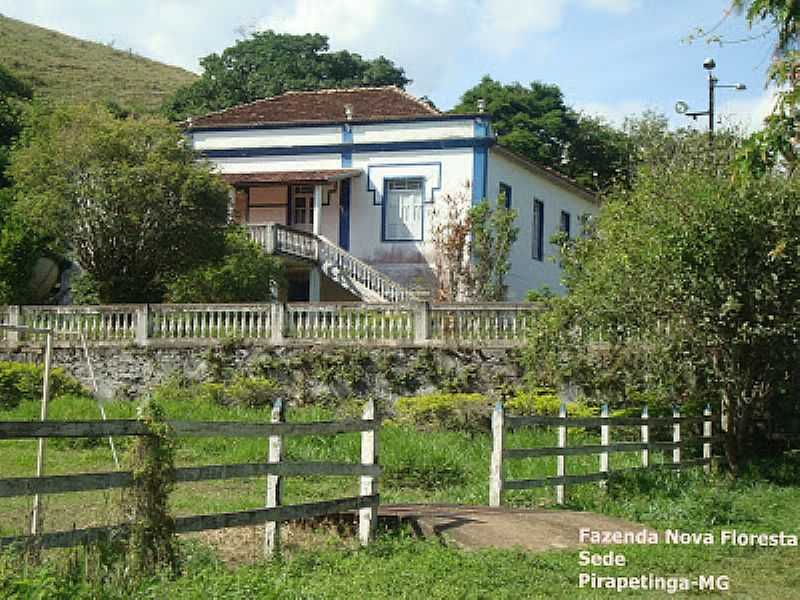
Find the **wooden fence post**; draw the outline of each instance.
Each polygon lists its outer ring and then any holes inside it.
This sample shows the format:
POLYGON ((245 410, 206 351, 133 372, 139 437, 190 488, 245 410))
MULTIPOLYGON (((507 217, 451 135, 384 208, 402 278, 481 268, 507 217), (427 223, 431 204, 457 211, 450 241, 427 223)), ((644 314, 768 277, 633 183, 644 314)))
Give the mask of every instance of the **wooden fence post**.
POLYGON ((492 414, 491 422, 492 436, 492 448, 490 474, 489 507, 498 507, 502 504, 503 484, 503 457, 504 435, 504 409, 502 401, 498 401, 495 405, 492 414))
MULTIPOLYGON (((7 315, 7 324, 13 326, 21 326, 21 307, 18 305, 9 305, 7 315)), ((6 341, 8 346, 13 348, 20 344, 20 334, 17 330, 9 329, 6 334, 6 341)))
POLYGON ((285 332, 284 320, 285 312, 283 304, 276 302, 271 304, 270 311, 271 343, 277 346, 283 345, 284 341, 284 330, 285 332))
MULTIPOLYGON (((265 525, 265 557, 272 557, 280 552, 280 522, 269 521, 265 525)), ((274 508, 282 505, 282 478, 278 475, 267 474, 266 508, 274 508)), ((268 463, 276 464, 281 462, 282 454, 282 438, 280 434, 268 437, 268 463)), ((285 421, 285 405, 282 399, 278 399, 273 406, 271 414, 271 423, 279 423, 285 421)))
MULTIPOLYGON (((359 539, 362 546, 367 546, 374 535, 377 518, 377 506, 372 506, 359 509, 359 539)), ((361 431, 361 465, 377 465, 378 451, 378 431, 374 428, 368 431, 361 431)), ((371 476, 362 476, 360 480, 360 496, 367 496, 376 495, 378 490, 376 478, 371 476)), ((362 419, 377 427, 377 420, 375 400, 370 398, 365 404, 362 419)))
POLYGON ((414 324, 414 341, 416 345, 427 345, 430 338, 430 303, 426 301, 423 301, 413 304, 414 324))
MULTIPOLYGON (((680 411, 677 405, 673 405, 673 443, 680 444, 681 440, 680 411)), ((681 449, 679 444, 673 448, 673 464, 681 464, 681 449)))
MULTIPOLYGON (((562 449, 567 447, 567 430, 566 423, 567 411, 566 404, 562 402, 559 411, 559 418, 563 420, 558 426, 558 448, 562 449)), ((566 477, 565 464, 565 455, 560 453, 557 457, 557 477, 566 477)), ((556 485, 556 502, 560 505, 564 504, 565 498, 565 483, 556 485)))
MULTIPOLYGON (((647 404, 642 409, 641 417, 644 422, 641 426, 641 440, 642 444, 649 444, 649 426, 647 422, 649 417, 647 404)), ((649 447, 644 447, 641 451, 641 461, 642 467, 649 468, 649 447)))
POLYGON ((712 448, 711 442, 712 434, 712 412, 710 404, 707 404, 703 413, 704 417, 703 428, 703 459, 707 461, 704 465, 704 470, 706 474, 709 474, 711 469, 711 464, 710 464, 712 448))
MULTIPOLYGON (((610 443, 610 429, 607 423, 609 413, 608 404, 606 403, 602 405, 601 412, 601 419, 605 419, 601 426, 601 445, 607 448, 610 443)), ((609 454, 607 449, 599 454, 599 469, 601 473, 608 473, 609 469, 609 454)), ((600 487, 606 487, 607 483, 607 480, 600 480, 600 487)))
POLYGON ((148 344, 149 330, 149 305, 146 304, 136 308, 135 317, 135 343, 139 346, 145 346, 148 344))
MULTIPOLYGON (((50 398, 50 377, 53 336, 52 330, 46 334, 42 396, 40 411, 40 421, 46 421, 48 417, 48 406, 50 398)), ((36 493, 34 497, 32 513, 31 528, 31 535, 37 535, 41 533, 43 520, 42 515, 42 507, 40 494, 36 493)), ((38 479, 44 475, 44 469, 46 437, 39 437, 37 448, 36 475, 38 479)))

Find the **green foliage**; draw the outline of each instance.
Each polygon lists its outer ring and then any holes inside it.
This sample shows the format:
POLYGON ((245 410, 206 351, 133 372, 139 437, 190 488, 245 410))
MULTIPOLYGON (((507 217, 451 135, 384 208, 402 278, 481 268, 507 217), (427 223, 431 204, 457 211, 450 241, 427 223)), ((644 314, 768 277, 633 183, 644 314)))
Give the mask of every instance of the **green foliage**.
POLYGON ((78 305, 97 305, 101 303, 100 297, 98 292, 99 284, 91 274, 86 272, 81 272, 70 279, 70 288, 72 303, 78 305))
POLYGON ((71 102, 114 101, 123 106, 134 108, 138 111, 156 111, 165 99, 180 87, 195 81, 197 76, 189 71, 142 57, 128 49, 113 48, 113 42, 105 44, 83 40, 0 15, 0 63, 13 67, 18 77, 31 85, 36 97, 71 102))
POLYGON ((256 378, 250 377, 236 376, 225 389, 223 393, 223 398, 228 402, 234 405, 244 407, 267 407, 271 406, 275 399, 278 391, 278 387, 276 383, 269 379, 261 377, 256 378))
POLYGON ((400 423, 412 424, 417 427, 424 430, 484 431, 488 429, 490 403, 482 394, 468 393, 434 393, 417 396, 399 398, 395 404, 396 420, 400 423))
POLYGON ((284 269, 281 261, 264 253, 262 248, 248 237, 246 233, 239 228, 231 228, 225 235, 225 252, 223 258, 207 265, 200 266, 168 283, 166 295, 167 301, 175 303, 216 303, 261 302, 274 300, 273 290, 277 289, 284 280, 284 269))
MULTIPOLYGON (((554 389, 550 388, 520 389, 509 399, 504 404, 505 408, 509 413, 523 415, 535 415, 558 416, 562 401, 556 394, 554 389)), ((589 417, 598 414, 595 409, 584 404, 570 401, 567 405, 567 415, 574 417, 589 417)))
MULTIPOLYGON (((21 363, 0 361, 0 407, 7 409, 15 407, 25 400, 34 400, 38 402, 42 395, 43 375, 43 366, 29 363, 21 363)), ((73 394, 79 395, 86 392, 79 382, 70 377, 61 368, 52 368, 50 375, 51 397, 73 394)))
MULTIPOLYGON (((0 190, 0 196, 5 195, 9 208, 4 217, 2 209, 0 212, 0 304, 27 304, 32 302, 32 291, 30 283, 36 261, 42 256, 51 256, 49 238, 36 230, 26 218, 14 210, 12 206, 10 190, 0 190)), ((5 201, 0 197, 0 204, 5 201)))
POLYGON ((0 189, 10 185, 5 173, 8 164, 11 146, 20 132, 22 127, 21 119, 22 101, 30 99, 32 93, 30 87, 16 77, 0 63, 0 189))
POLYGON ((267 407, 272 405, 280 389, 277 383, 273 379, 239 373, 226 383, 209 381, 200 383, 186 380, 178 376, 171 377, 154 388, 153 395, 158 402, 166 406, 185 404, 190 406, 194 403, 233 407, 245 409, 267 407))
POLYGON ((474 259, 474 266, 471 278, 474 296, 483 301, 505 301, 507 289, 505 278, 511 267, 510 258, 511 247, 518 237, 519 229, 513 225, 517 214, 514 209, 507 209, 500 198, 494 204, 485 199, 470 209, 471 238, 470 253, 474 259))
POLYGON ((729 158, 733 150, 719 137, 715 154, 709 151, 705 138, 688 136, 680 142, 680 149, 642 167, 631 190, 619 189, 609 196, 596 223, 597 236, 575 241, 563 259, 569 296, 551 304, 552 309, 534 328, 530 371, 580 385, 590 397, 619 405, 646 394, 665 405, 672 402, 695 406, 722 401, 729 407, 732 422, 726 448, 731 467, 737 467, 754 450, 753 418, 772 413, 776 407, 793 405, 798 389, 796 365, 800 356, 798 306, 800 299, 800 189, 796 181, 768 174, 759 179, 735 177, 729 158))
POLYGON ((199 60, 203 70, 202 78, 178 90, 164 108, 171 118, 178 119, 222 109, 259 99, 278 95, 291 90, 311 90, 329 88, 346 88, 366 86, 395 85, 403 88, 409 81, 401 68, 382 56, 372 60, 364 60, 360 55, 346 51, 329 52, 328 37, 318 34, 295 35, 278 33, 269 30, 252 33, 249 37, 240 40, 220 54, 213 53, 199 60))
POLYGON ((505 85, 485 75, 479 83, 465 92, 453 113, 478 113, 478 100, 483 99, 486 104, 486 112, 492 116, 492 126, 501 144, 535 162, 555 169, 576 179, 580 184, 590 188, 606 188, 617 179, 620 173, 627 165, 628 148, 625 135, 598 118, 579 114, 565 104, 561 90, 555 85, 534 81, 528 87, 518 83, 505 85))
POLYGON ((179 131, 162 120, 153 118, 118 120, 102 105, 32 111, 23 139, 25 143, 14 152, 10 169, 19 197, 14 209, 29 217, 39 234, 59 241, 62 248, 69 248, 82 268, 97 281, 99 299, 104 302, 130 302, 161 301, 165 282, 196 266, 219 257, 223 250, 228 201, 227 186, 204 164, 198 163, 192 151, 186 147, 179 131))
POLYGON ((130 531, 129 549, 130 565, 133 573, 141 576, 150 575, 165 567, 177 574, 179 568, 175 524, 169 508, 169 495, 175 484, 175 462, 176 444, 172 430, 164 421, 164 412, 158 404, 148 399, 139 408, 138 418, 144 422, 150 431, 150 435, 137 437, 129 452, 129 461, 134 483, 125 491, 123 507, 128 515, 130 531))

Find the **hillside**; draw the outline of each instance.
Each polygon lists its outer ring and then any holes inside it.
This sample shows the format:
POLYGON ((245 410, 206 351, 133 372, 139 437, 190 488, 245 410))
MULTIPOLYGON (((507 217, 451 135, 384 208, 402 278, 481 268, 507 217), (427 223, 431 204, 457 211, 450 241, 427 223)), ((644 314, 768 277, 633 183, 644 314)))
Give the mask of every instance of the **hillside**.
POLYGON ((14 71, 17 76, 31 84, 36 95, 69 100, 113 100, 125 107, 148 110, 159 108, 165 98, 181 86, 193 81, 198 76, 186 70, 147 59, 124 50, 117 50, 106 45, 82 40, 0 15, 0 63, 14 71))

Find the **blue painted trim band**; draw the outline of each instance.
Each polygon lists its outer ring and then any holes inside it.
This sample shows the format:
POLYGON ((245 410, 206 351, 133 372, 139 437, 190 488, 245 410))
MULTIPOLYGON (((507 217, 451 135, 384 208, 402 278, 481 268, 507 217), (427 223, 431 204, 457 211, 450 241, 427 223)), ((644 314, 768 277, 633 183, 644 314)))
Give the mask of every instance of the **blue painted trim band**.
POLYGON ((476 147, 473 151, 473 168, 472 191, 472 201, 473 205, 477 204, 486 197, 488 151, 486 147, 476 147))
POLYGON ((345 250, 349 251, 350 247, 350 210, 351 188, 351 179, 345 179, 340 182, 339 213, 339 246, 345 250))
POLYGON ((200 155, 209 158, 251 157, 266 156, 322 154, 340 154, 348 152, 354 153, 452 149, 463 148, 479 148, 484 150, 493 144, 494 140, 490 138, 450 138, 446 139, 373 143, 362 143, 275 147, 227 149, 219 149, 200 151, 200 155))
MULTIPOLYGON (((379 206, 383 203, 377 201, 377 190, 371 186, 371 170, 389 167, 425 167, 430 166, 438 168, 437 181, 437 185, 432 186, 430 190, 430 198, 424 198, 424 203, 429 204, 434 202, 434 192, 441 190, 442 174, 442 164, 439 160, 435 162, 413 163, 389 163, 369 165, 367 168, 366 187, 366 191, 372 194, 372 202, 373 206, 379 206)), ((384 181, 387 179, 410 178, 415 176, 394 175, 394 176, 385 177, 384 181)), ((427 178, 421 176, 425 181, 425 185, 427 185, 427 178)))
POLYGON ((328 128, 347 125, 369 125, 396 124, 419 122, 429 122, 462 120, 469 121, 475 119, 479 119, 485 122, 490 117, 485 114, 449 114, 425 116, 392 118, 369 120, 354 120, 344 123, 340 120, 332 121, 305 121, 255 124, 238 124, 211 126, 192 126, 185 129, 186 132, 218 132, 260 129, 265 130, 310 127, 328 128))

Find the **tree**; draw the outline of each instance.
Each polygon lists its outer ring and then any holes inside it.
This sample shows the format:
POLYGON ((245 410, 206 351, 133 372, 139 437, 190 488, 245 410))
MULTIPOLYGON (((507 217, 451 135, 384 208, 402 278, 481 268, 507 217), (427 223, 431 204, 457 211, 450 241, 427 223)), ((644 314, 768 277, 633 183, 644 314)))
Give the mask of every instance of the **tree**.
POLYGON ((507 288, 505 278, 510 268, 510 250, 517 238, 519 230, 514 225, 517 211, 505 207, 505 198, 501 196, 494 203, 485 199, 471 208, 469 213, 470 227, 470 254, 474 261, 471 278, 472 284, 472 294, 481 301, 502 301, 506 299, 507 288))
POLYGON ((607 187, 619 175, 619 171, 627 164, 626 142, 624 134, 598 118, 579 114, 565 104, 562 94, 558 86, 535 81, 529 87, 516 83, 505 85, 487 75, 475 86, 465 92, 453 113, 473 113, 478 111, 478 101, 484 99, 487 113, 491 115, 493 128, 501 144, 537 163, 550 167, 576 179, 580 184, 593 189, 607 187))
POLYGON ((33 111, 19 147, 13 154, 10 170, 18 199, 13 210, 25 215, 40 234, 55 239, 63 250, 69 250, 84 270, 97 282, 99 298, 104 302, 140 302, 161 301, 165 281, 219 256, 223 253, 229 191, 223 182, 187 148, 179 131, 162 119, 117 119, 104 107, 96 105, 33 111))
POLYGON ((206 303, 265 302, 275 300, 274 292, 283 281, 284 276, 282 263, 277 259, 264 253, 263 249, 249 238, 244 230, 232 227, 226 235, 224 256, 219 260, 207 265, 200 266, 168 283, 166 298, 169 302, 182 303, 206 303))
POLYGON ((165 106, 165 110, 170 118, 177 119, 221 109, 267 97, 278 95, 290 90, 308 90, 370 86, 395 85, 402 88, 411 81, 405 77, 404 70, 383 56, 370 60, 363 59, 360 55, 346 51, 330 52, 327 36, 316 34, 293 35, 265 31, 253 33, 250 37, 238 41, 220 54, 213 53, 199 60, 204 70, 200 79, 178 90, 165 106))
POLYGON ((734 179, 731 147, 720 136, 715 153, 709 153, 704 136, 684 133, 678 152, 669 144, 665 152, 642 165, 630 190, 620 187, 610 194, 595 224, 597 235, 575 241, 564 257, 566 298, 551 301, 552 309, 535 330, 530 358, 532 371, 581 385, 589 396, 625 405, 647 400, 666 407, 670 402, 723 405, 728 413, 726 452, 729 464, 735 471, 758 450, 754 419, 759 416, 779 418, 781 413, 794 408, 799 385, 797 371, 800 347, 800 182, 777 175, 734 179))
POLYGON ((17 78, 0 64, 0 188, 6 187, 10 184, 5 174, 12 144, 20 132, 21 128, 21 101, 28 100, 32 97, 32 92, 29 86, 17 78))

